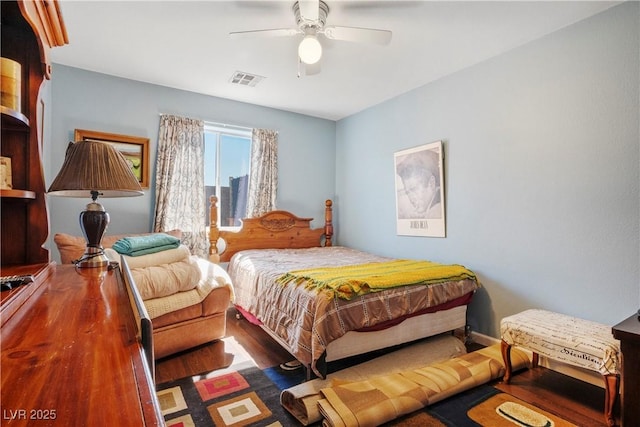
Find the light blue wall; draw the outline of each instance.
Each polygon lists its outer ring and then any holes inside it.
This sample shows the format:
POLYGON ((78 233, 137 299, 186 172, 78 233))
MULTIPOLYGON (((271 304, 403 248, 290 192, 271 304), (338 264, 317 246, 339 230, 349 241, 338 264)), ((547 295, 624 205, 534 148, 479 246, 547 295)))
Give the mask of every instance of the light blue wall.
POLYGON ((336 142, 336 230, 338 243, 388 255, 464 264, 477 273, 483 286, 471 306, 469 320, 474 329, 497 338, 500 318, 527 308, 544 308, 613 325, 634 313, 640 305, 640 264, 639 82, 640 18, 638 2, 629 2, 500 56, 447 77, 338 122, 336 142), (442 139, 445 145, 446 216, 447 238, 429 238, 396 236, 393 152, 442 139))
MULTIPOLYGON (((160 113, 174 114, 217 122, 251 127, 275 129, 279 132, 279 189, 277 201, 278 208, 290 210, 302 216, 316 218, 312 226, 322 226, 324 219, 324 199, 333 198, 335 185, 335 122, 234 101, 138 82, 55 64, 49 88, 52 99, 51 108, 46 110, 52 126, 45 130, 51 141, 45 152, 45 180, 49 186, 62 164, 67 143, 73 140, 74 128, 85 129, 150 138, 151 188, 146 190, 144 196, 133 198, 101 199, 111 219, 107 234, 151 231, 155 204, 155 164, 160 113)), ((81 235, 78 223, 78 214, 90 200, 55 197, 49 196, 50 225, 51 235, 60 232, 81 235)), ((49 246, 54 259, 59 260, 59 255, 50 239, 49 246)))
MULTIPOLYGON (((475 330, 497 337, 499 318, 530 307, 540 307, 613 324, 634 313, 640 304, 640 202, 639 81, 639 3, 629 2, 534 42, 335 123, 271 109, 102 75, 54 64, 51 104, 44 127, 52 142, 45 150, 45 174, 48 185, 62 163, 64 150, 76 127, 151 138, 151 158, 155 160, 159 113, 170 113, 241 125, 277 129, 280 133, 279 207, 322 220, 324 198, 335 198, 334 217, 338 243, 388 255, 461 263, 476 271, 483 285, 471 306, 469 320, 475 330), (424 238, 396 236, 393 152, 438 140, 445 141, 447 238, 424 238)), ((153 188, 140 198, 103 200, 112 218, 109 233, 150 230, 154 204, 153 188)), ((51 231, 78 234, 77 216, 87 201, 50 197, 51 231)))

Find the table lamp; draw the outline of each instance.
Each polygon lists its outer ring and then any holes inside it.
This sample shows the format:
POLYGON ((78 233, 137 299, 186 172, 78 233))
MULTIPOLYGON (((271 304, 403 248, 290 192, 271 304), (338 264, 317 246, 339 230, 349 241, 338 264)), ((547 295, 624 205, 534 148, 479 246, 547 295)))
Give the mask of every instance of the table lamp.
POLYGON ((110 143, 89 140, 69 143, 65 155, 65 159, 61 168, 48 190, 48 194, 66 197, 85 197, 89 196, 93 199, 80 214, 79 220, 81 229, 87 242, 86 250, 82 257, 74 262, 77 267, 104 267, 108 265, 109 261, 105 254, 101 242, 109 222, 109 215, 101 204, 97 202, 98 197, 126 197, 143 195, 140 185, 123 155, 114 148, 110 143))

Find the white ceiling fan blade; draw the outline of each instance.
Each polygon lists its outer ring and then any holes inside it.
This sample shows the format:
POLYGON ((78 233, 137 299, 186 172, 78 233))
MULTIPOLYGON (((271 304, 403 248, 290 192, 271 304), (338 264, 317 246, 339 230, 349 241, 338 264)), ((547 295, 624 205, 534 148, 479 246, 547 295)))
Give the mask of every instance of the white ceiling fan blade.
POLYGON ((304 20, 313 21, 317 21, 319 17, 319 0, 298 0, 300 15, 304 20))
POLYGON ((392 32, 388 30, 337 26, 329 26, 324 28, 322 32, 327 38, 331 39, 358 42, 366 42, 380 44, 388 44, 391 40, 392 36, 392 32))
POLYGON ((267 37, 273 37, 292 36, 301 33, 301 31, 297 29, 293 28, 286 28, 284 29, 274 29, 256 30, 244 31, 230 32, 229 34, 231 38, 237 38, 235 39, 244 38, 267 37))

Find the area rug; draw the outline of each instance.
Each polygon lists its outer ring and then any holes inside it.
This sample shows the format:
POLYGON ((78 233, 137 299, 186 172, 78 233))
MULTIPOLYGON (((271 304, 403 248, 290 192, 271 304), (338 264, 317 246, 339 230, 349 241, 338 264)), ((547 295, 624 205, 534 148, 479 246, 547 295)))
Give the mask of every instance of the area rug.
POLYGON ((320 391, 322 397, 318 402, 324 425, 331 426, 358 426, 389 422, 402 416, 431 406, 438 402, 484 384, 499 377, 504 371, 502 361, 497 359, 493 348, 489 347, 459 356, 445 361, 434 363, 418 368, 382 376, 374 376, 362 381, 335 384, 320 391))
POLYGON ((521 426, 524 427, 576 427, 575 425, 525 402, 505 393, 499 393, 474 407, 467 412, 468 417, 475 421, 480 425, 484 426, 505 427, 521 426))
MULTIPOLYGON (((490 385, 482 385, 435 404, 429 407, 427 413, 434 418, 441 422, 441 424, 425 424, 431 426, 460 427, 482 427, 486 426, 495 427, 576 427, 576 425, 505 393, 490 385)), ((410 426, 404 424, 404 419, 398 419, 399 424, 389 424, 393 426, 410 426)))
MULTIPOLYGON (((305 382, 305 370, 286 371, 277 366, 260 371, 246 350, 231 337, 226 337, 222 349, 225 357, 232 356, 227 368, 207 372, 199 363, 181 379, 162 383, 157 386, 157 394, 168 426, 189 426, 204 427, 224 425, 241 426, 300 426, 299 422, 281 405, 280 396, 282 390, 305 382), (235 414, 235 418, 230 419, 231 414, 235 414)), ((329 372, 339 372, 346 377, 352 379, 358 378, 372 371, 382 372, 386 369, 396 370, 418 362, 413 360, 417 354, 422 361, 447 359, 465 352, 464 345, 457 339, 451 336, 443 336, 430 339, 422 343, 398 350, 391 355, 387 354, 372 359, 370 354, 328 363, 329 372)), ((435 425, 417 420, 415 425, 435 425)), ((322 420, 318 420, 313 426, 320 426, 322 420)))
POLYGON ((238 370, 224 370, 219 373, 214 372, 206 376, 189 377, 166 383, 157 386, 157 395, 167 427, 266 426, 277 427, 299 426, 297 422, 279 403, 280 390, 258 367, 249 367, 238 370))
POLYGON ((439 336, 429 338, 378 357, 367 360, 362 360, 348 366, 336 366, 329 364, 329 373, 326 379, 316 379, 306 382, 301 380, 297 382, 278 379, 276 377, 277 372, 266 372, 270 377, 284 389, 281 398, 282 405, 298 419, 301 425, 311 425, 320 421, 322 417, 318 408, 318 402, 322 397, 319 390, 331 386, 335 380, 342 382, 352 382, 365 380, 374 376, 384 375, 418 367, 434 362, 446 360, 465 354, 466 350, 463 343, 452 335, 444 334, 439 336))
MULTIPOLYGON (((281 407, 279 400, 280 388, 255 366, 238 371, 228 371, 219 375, 211 375, 205 378, 191 377, 159 385, 157 392, 167 427, 200 427, 223 426, 285 427, 302 425, 281 407)), ((390 427, 480 427, 484 426, 499 427, 575 427, 575 425, 501 391, 490 385, 481 385, 434 404, 422 410, 411 413, 383 424, 390 427)), ((320 427, 322 423, 316 422, 309 425, 320 427)))
MULTIPOLYGON (((504 375, 504 368, 500 346, 492 346, 437 362, 424 364, 411 368, 382 374, 377 370, 369 370, 363 379, 345 378, 338 373, 333 377, 320 381, 316 380, 284 390, 281 397, 282 405, 304 425, 311 425, 323 419, 325 426, 360 425, 370 425, 373 421, 389 422, 424 408, 431 407, 440 401, 487 383, 504 375)), ((528 366, 529 362, 527 355, 516 349, 512 354, 514 371, 528 366)), ((393 359, 389 363, 393 365, 393 359)))
MULTIPOLYGON (((191 376, 157 385, 157 393, 167 427, 187 426, 202 427, 221 426, 282 427, 306 425, 319 426, 325 421, 320 417, 303 423, 282 406, 282 391, 304 387, 304 371, 286 371, 276 367, 261 371, 247 354, 236 348, 233 363, 229 368, 191 376)), ((458 395, 440 401, 431 402, 428 407, 389 420, 385 425, 408 427, 418 426, 437 427, 475 427, 481 425, 466 415, 467 411, 496 394, 502 393, 494 387, 479 385, 467 391, 458 388, 458 395)), ((341 370, 334 367, 338 381, 352 382, 386 370, 396 372, 399 367, 413 363, 410 349, 383 356, 380 360, 373 359, 341 370)), ((456 346, 447 346, 438 341, 436 346, 430 346, 429 351, 417 345, 423 362, 431 357, 437 360, 444 359, 449 361, 457 359, 454 354, 439 354, 443 351, 456 353, 471 370, 478 360, 497 359, 496 349, 488 348, 476 356, 472 354, 459 354, 461 350, 456 346), (482 357, 476 360, 483 353, 482 357)), ((481 382, 497 375, 501 367, 492 360, 491 374, 481 382)), ((316 388, 311 406, 318 406, 318 400, 324 397, 316 388)), ((320 382, 325 387, 337 379, 329 378, 320 382)), ((454 369, 459 373, 468 369, 459 366, 454 369)), ((528 362, 525 358, 519 365, 528 362)))
MULTIPOLYGON (((475 427, 482 426, 468 417, 467 412, 472 408, 501 392, 490 385, 485 384, 460 393, 429 406, 429 407, 418 413, 425 413, 431 417, 429 426, 446 427, 475 427)), ((395 426, 410 427, 411 414, 393 421, 390 425, 395 426)))

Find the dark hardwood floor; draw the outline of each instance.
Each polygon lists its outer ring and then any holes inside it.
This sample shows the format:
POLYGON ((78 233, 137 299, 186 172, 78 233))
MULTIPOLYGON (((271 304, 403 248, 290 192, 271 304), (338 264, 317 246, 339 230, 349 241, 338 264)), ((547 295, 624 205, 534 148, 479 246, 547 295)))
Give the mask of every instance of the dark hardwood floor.
MULTIPOLYGON (((527 370, 516 373, 508 385, 498 380, 492 384, 499 389, 549 412, 553 413, 580 427, 600 427, 605 426, 603 411, 604 401, 604 389, 542 367, 531 370, 527 370)), ((218 341, 157 361, 156 366, 156 383, 160 384, 171 380, 204 373, 227 367, 233 362, 235 355, 226 348, 224 342, 218 341)), ((249 353, 260 369, 278 365, 292 359, 291 355, 281 347, 265 332, 243 319, 236 319, 234 308, 227 311, 227 337, 232 338, 249 353)), ((479 346, 473 343, 467 347, 471 352, 479 346)))
MULTIPOLYGON (((234 357, 225 346, 225 342, 217 341, 156 361, 156 385, 191 375, 195 375, 227 367, 233 362, 234 357)), ((259 368, 263 369, 278 365, 294 358, 259 327, 251 324, 243 318, 237 320, 235 309, 231 308, 227 311, 226 336, 233 339, 249 353, 259 368)))

